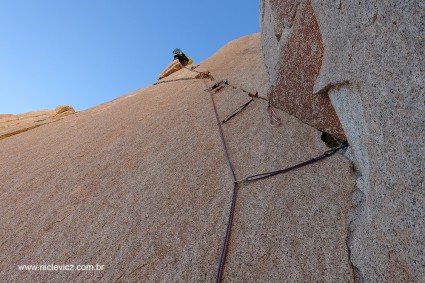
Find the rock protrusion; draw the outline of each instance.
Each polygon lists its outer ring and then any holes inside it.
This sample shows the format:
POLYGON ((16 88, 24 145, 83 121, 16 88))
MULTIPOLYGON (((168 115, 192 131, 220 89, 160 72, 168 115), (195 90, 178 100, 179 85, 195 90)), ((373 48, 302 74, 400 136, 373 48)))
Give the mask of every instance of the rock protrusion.
POLYGON ((55 118, 62 117, 67 115, 74 114, 75 112, 74 108, 70 106, 64 105, 60 105, 56 107, 54 115, 55 118))
POLYGON ((265 0, 262 6, 265 14, 262 23, 262 39, 265 52, 265 60, 270 76, 270 87, 268 95, 272 105, 298 118, 302 121, 322 131, 330 134, 341 140, 346 140, 345 134, 327 95, 314 95, 313 88, 322 64, 323 50, 323 44, 318 24, 310 0, 300 1, 279 1, 265 0))
POLYGON ((64 105, 60 105, 54 110, 48 110, 34 111, 21 114, 14 115, 10 114, 0 114, 0 139, 2 139, 22 133, 33 129, 45 124, 53 122, 63 118, 63 117, 74 114, 75 112, 74 108, 70 106, 64 105))
POLYGON ((179 61, 178 59, 175 59, 158 75, 158 80, 160 80, 182 69, 183 67, 183 66, 179 61))

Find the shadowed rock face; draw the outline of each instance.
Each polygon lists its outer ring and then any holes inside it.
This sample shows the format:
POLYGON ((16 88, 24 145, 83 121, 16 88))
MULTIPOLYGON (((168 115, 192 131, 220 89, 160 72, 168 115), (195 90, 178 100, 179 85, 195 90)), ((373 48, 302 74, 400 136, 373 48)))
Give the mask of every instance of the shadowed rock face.
POLYGON ((353 150, 359 174, 358 185, 358 194, 363 196, 352 227, 353 233, 350 245, 353 263, 358 267, 360 277, 366 282, 378 281, 383 282, 425 282, 425 199, 424 195, 425 159, 425 67, 425 6, 422 1, 361 1, 357 2, 341 1, 341 5, 334 5, 325 1, 313 1, 323 39, 326 44, 322 69, 314 87, 318 92, 331 87, 328 93, 342 123, 353 150), (341 86, 344 81, 349 83, 341 86))
POLYGON ((313 95, 313 86, 322 65, 323 49, 321 36, 315 15, 310 1, 263 1, 262 23, 262 38, 265 51, 266 61, 270 75, 271 87, 269 91, 269 98, 273 106, 281 109, 290 114, 295 116, 304 122, 320 130, 328 133, 342 140, 346 139, 338 118, 327 95, 313 95))
MULTIPOLYGON (((425 143, 425 31, 424 27, 425 5, 420 1, 325 1, 313 0, 311 4, 315 15, 323 46, 323 54, 320 65, 320 72, 315 74, 314 90, 315 96, 328 95, 351 146, 350 154, 354 161, 357 175, 357 191, 352 195, 355 206, 350 217, 351 224, 349 241, 350 253, 358 281, 363 282, 425 282, 425 237, 425 199, 424 195, 425 157, 424 153, 425 143)), ((301 14, 310 1, 263 1, 262 38, 266 64, 286 55, 286 45, 290 46, 292 32, 296 27, 296 22, 288 33, 287 40, 281 44, 273 43, 271 34, 277 26, 273 23, 285 22, 296 3, 300 3, 298 10, 301 14)), ((279 79, 291 80, 292 75, 287 64, 298 66, 306 63, 281 60, 269 69, 272 84, 283 85, 279 79)), ((285 101, 288 91, 272 92, 278 106, 280 101, 285 101)), ((305 33, 298 33, 298 39, 301 50, 305 33)), ((307 21, 303 21, 304 29, 312 25, 307 21)), ((290 82, 284 86, 294 89, 290 82)), ((291 57, 303 61, 301 56, 291 57)), ((292 112, 303 111, 303 107, 292 112)))
MULTIPOLYGON (((226 164, 209 95, 202 80, 193 79, 160 84, 141 89, 112 101, 64 118, 59 121, 0 141, 0 273, 0 282, 213 282, 227 221, 232 187, 231 177, 226 164), (18 264, 97 264, 104 265, 104 271, 82 272, 50 272, 18 271, 18 264)), ((283 282, 288 281, 311 282, 353 282, 353 276, 347 248, 349 197, 355 185, 349 160, 337 154, 323 161, 287 174, 241 186, 237 200, 229 252, 224 272, 224 282, 283 282)), ((222 127, 237 178, 287 167, 321 154, 327 148, 320 139, 320 132, 284 112, 278 113, 283 122, 281 127, 270 127, 266 100, 258 99, 222 127)), ((257 33, 229 43, 199 67, 210 71, 216 80, 226 79, 233 85, 264 97, 267 89, 267 74, 260 45, 260 37, 257 33)), ((215 96, 219 113, 222 118, 250 99, 245 92, 227 86, 215 96)), ((170 79, 187 78, 189 72, 185 69, 170 75, 170 79)))

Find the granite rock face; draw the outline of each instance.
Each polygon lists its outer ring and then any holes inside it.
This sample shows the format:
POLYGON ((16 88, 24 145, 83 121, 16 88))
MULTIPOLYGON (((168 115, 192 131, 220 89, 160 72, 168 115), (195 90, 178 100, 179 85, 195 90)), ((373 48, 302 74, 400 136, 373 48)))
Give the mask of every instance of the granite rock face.
POLYGON ((72 114, 76 113, 75 112, 74 108, 70 106, 64 105, 60 105, 55 108, 55 113, 54 117, 64 116, 72 114))
POLYGON ((178 59, 175 59, 158 75, 158 80, 160 80, 174 73, 183 68, 183 66, 179 61, 178 59))
MULTIPOLYGON (((348 243, 356 277, 359 282, 425 282, 425 181, 425 74, 425 4, 421 1, 311 1, 321 36, 323 55, 320 70, 314 84, 314 93, 318 96, 328 95, 334 107, 351 147, 349 154, 353 158, 358 176, 356 190, 352 197, 354 206, 350 218, 350 235, 348 243)), ((266 18, 263 22, 263 43, 266 62, 274 61, 282 52, 276 45, 270 44, 271 30, 274 26, 266 18)), ((300 1, 263 1, 263 11, 293 10, 293 6, 300 1)), ((289 76, 290 74, 270 72, 271 82, 280 76, 289 76)), ((272 70, 279 72, 287 62, 280 61, 272 70)), ((276 16, 285 21, 285 12, 276 16)))
POLYGON ((266 0, 261 2, 261 19, 262 37, 265 60, 270 77, 270 89, 268 95, 272 105, 298 118, 304 122, 322 131, 330 134, 342 140, 346 139, 340 123, 327 95, 313 95, 313 86, 321 68, 323 53, 323 46, 318 24, 310 1, 288 1, 266 0))
POLYGON ((53 110, 46 110, 34 111, 21 114, 14 115, 8 114, 0 114, 0 139, 8 137, 28 131, 45 124, 57 121, 63 117, 69 115, 74 114, 75 110, 70 106, 62 105, 53 110))
MULTIPOLYGON (((227 221, 233 184, 225 160, 210 97, 202 80, 191 79, 152 85, 96 107, 65 117, 59 121, 0 141, 0 258, 0 282, 213 282, 227 221), (48 264, 103 265, 103 270, 54 272, 18 271, 18 264, 48 264)), ((275 177, 241 186, 238 194, 229 252, 224 271, 223 282, 354 282, 346 242, 348 231, 348 215, 355 178, 352 174, 351 162, 341 155, 336 154, 318 163, 275 177)), ((258 99, 222 127, 237 178, 241 179, 254 174, 287 167, 321 154, 328 149, 320 139, 320 132, 283 112, 279 114, 284 126, 270 127, 266 100, 258 99)), ((258 92, 261 97, 267 89, 267 73, 264 67, 259 33, 229 43, 199 66, 211 72, 216 81, 206 81, 209 86, 225 78, 230 84, 214 96, 219 114, 223 118, 251 98, 246 92, 258 92)), ((188 70, 184 69, 171 75, 169 79, 186 78, 188 70)))

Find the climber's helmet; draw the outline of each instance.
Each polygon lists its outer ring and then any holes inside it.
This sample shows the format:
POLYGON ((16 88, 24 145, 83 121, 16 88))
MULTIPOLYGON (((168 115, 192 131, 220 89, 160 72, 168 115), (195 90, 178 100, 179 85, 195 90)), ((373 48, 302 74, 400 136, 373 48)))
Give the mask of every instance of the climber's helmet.
POLYGON ((182 53, 181 49, 179 48, 175 48, 173 51, 173 53, 174 55, 182 53))

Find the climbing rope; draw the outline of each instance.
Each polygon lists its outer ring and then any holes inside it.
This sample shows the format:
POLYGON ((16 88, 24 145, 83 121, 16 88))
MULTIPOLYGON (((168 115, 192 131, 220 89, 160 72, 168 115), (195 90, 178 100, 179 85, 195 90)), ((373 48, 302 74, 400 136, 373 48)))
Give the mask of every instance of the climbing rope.
POLYGON ((216 277, 216 283, 220 283, 222 279, 225 261, 230 241, 231 227, 232 227, 238 190, 238 185, 233 167, 230 158, 226 143, 223 132, 222 126, 220 122, 220 118, 217 109, 214 99, 214 94, 218 92, 223 89, 227 81, 222 81, 213 85, 214 86, 209 87, 206 81, 206 77, 202 77, 203 82, 206 88, 205 91, 209 92, 211 99, 213 108, 215 115, 220 136, 226 160, 230 173, 233 185, 231 203, 228 218, 225 235, 221 251, 220 258, 217 270, 216 277))
POLYGON ((194 65, 190 68, 186 66, 184 66, 182 67, 192 72, 201 73, 203 72, 198 71, 194 70, 199 66, 201 65, 194 65))
POLYGON ((223 120, 221 123, 223 124, 227 122, 237 115, 239 113, 243 111, 248 105, 254 101, 254 99, 252 99, 250 100, 235 110, 224 119, 223 120))
POLYGON ((159 81, 153 84, 153 85, 157 85, 159 84, 172 82, 186 80, 194 80, 199 78, 178 78, 180 79, 176 79, 164 81, 159 81))
POLYGON ((347 142, 344 142, 339 145, 325 152, 319 156, 313 158, 307 161, 291 166, 287 168, 269 172, 253 175, 241 180, 237 180, 236 183, 240 184, 241 183, 251 182, 260 180, 272 177, 276 175, 286 173, 288 172, 305 166, 316 162, 331 156, 340 150, 344 149, 349 146, 347 142))
POLYGON ((231 229, 233 222, 236 200, 238 189, 238 183, 236 182, 236 178, 233 167, 231 163, 228 151, 223 132, 222 127, 220 123, 220 119, 214 100, 214 93, 216 92, 211 92, 210 95, 212 102, 218 126, 222 144, 226 158, 227 163, 230 171, 233 184, 233 188, 232 192, 231 203, 227 225, 226 230, 224 241, 222 248, 219 264, 216 276, 216 281, 217 283, 221 282, 226 257, 230 240, 231 229))
MULTIPOLYGON (((235 210, 237 195, 240 184, 256 181, 272 177, 279 174, 283 174, 319 161, 331 156, 337 152, 348 147, 348 143, 344 142, 318 156, 290 167, 274 171, 253 175, 240 180, 237 180, 230 158, 227 146, 223 132, 222 125, 234 117, 243 110, 256 99, 266 99, 258 97, 258 91, 254 94, 237 87, 230 85, 227 80, 220 81, 209 87, 205 79, 210 79, 214 82, 214 78, 208 72, 201 72, 185 67, 187 70, 200 74, 200 76, 196 78, 179 79, 155 83, 156 84, 170 82, 180 80, 194 79, 201 78, 206 88, 205 91, 209 92, 211 98, 213 109, 216 119, 220 137, 226 160, 230 173, 233 185, 231 200, 225 235, 221 250, 219 262, 216 274, 216 283, 220 283, 222 279, 226 257, 227 256, 235 210), (238 108, 221 121, 220 119, 214 99, 214 95, 224 89, 227 85, 234 89, 238 89, 248 94, 252 98, 250 100, 238 108)), ((269 102, 267 110, 270 118, 270 123, 273 127, 281 124, 281 119, 277 116, 269 102)))

